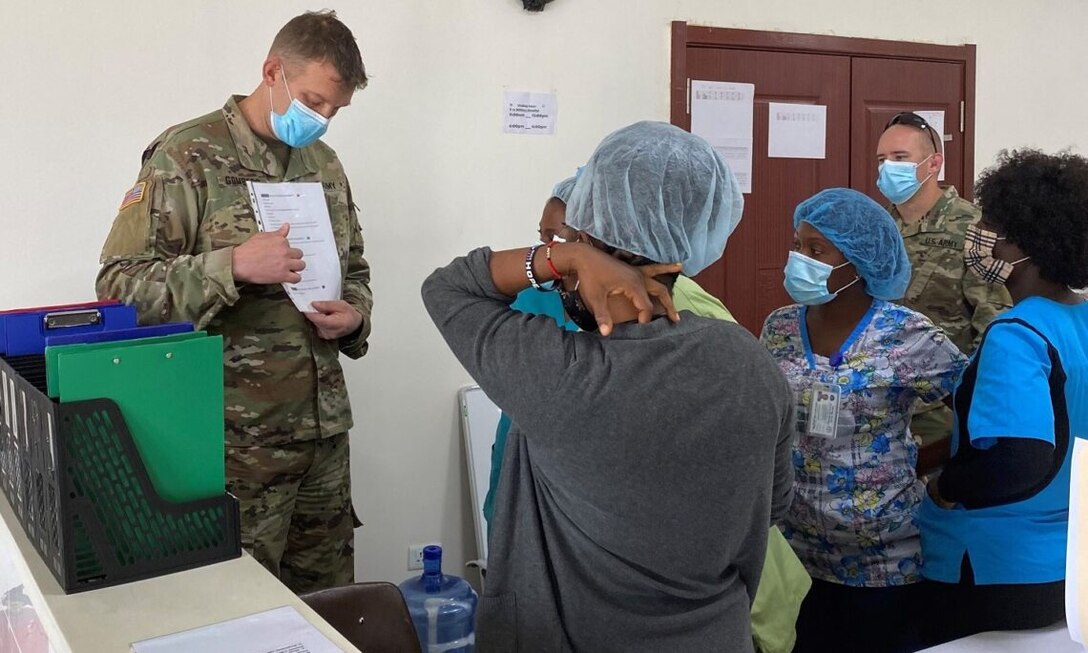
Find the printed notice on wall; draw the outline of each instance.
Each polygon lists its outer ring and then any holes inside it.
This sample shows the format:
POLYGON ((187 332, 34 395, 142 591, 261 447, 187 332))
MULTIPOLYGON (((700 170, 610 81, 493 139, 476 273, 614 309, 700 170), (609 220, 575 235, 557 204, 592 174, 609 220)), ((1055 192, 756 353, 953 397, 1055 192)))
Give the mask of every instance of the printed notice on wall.
POLYGON ((826 159, 826 127, 827 107, 823 105, 793 104, 770 102, 769 105, 768 158, 826 159))
POLYGON ((536 134, 550 135, 554 134, 557 114, 557 99, 555 93, 542 93, 515 91, 506 90, 504 94, 503 129, 504 133, 536 134))
POLYGON ((743 193, 752 193, 752 165, 754 100, 755 84, 691 80, 691 132, 709 141, 735 175, 743 193))
MULTIPOLYGON (((936 132, 942 140, 942 151, 946 142, 944 129, 945 125, 945 113, 942 109, 932 111, 916 111, 915 113, 924 119, 936 132)), ((938 177, 938 181, 943 181, 945 178, 945 167, 943 162, 938 177)))

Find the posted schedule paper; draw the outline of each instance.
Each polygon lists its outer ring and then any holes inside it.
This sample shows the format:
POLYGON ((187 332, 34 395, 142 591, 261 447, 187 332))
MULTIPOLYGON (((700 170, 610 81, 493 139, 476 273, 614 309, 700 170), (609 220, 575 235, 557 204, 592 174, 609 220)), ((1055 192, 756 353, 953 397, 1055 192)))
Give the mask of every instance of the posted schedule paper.
POLYGON ((247 182, 250 198, 259 227, 264 232, 276 232, 285 222, 290 225, 288 240, 291 246, 302 251, 306 268, 300 272, 301 282, 294 284, 284 283, 283 286, 297 308, 303 312, 316 312, 310 302, 341 299, 342 270, 323 188, 319 182, 283 182, 279 183, 247 182))
POLYGON ((504 133, 536 134, 551 135, 555 133, 557 110, 557 96, 553 93, 540 93, 505 90, 503 100, 504 105, 503 126, 504 133))
POLYGON ((294 607, 285 606, 279 608, 207 626, 133 643, 130 649, 134 653, 343 653, 341 649, 333 643, 304 618, 294 607))
POLYGON ((743 193, 752 193, 752 187, 755 85, 748 83, 738 83, 715 81, 692 80, 690 90, 691 132, 707 140, 731 169, 743 193))
POLYGON ((769 121, 768 134, 768 158, 826 159, 826 129, 827 107, 823 105, 796 104, 768 102, 769 121))

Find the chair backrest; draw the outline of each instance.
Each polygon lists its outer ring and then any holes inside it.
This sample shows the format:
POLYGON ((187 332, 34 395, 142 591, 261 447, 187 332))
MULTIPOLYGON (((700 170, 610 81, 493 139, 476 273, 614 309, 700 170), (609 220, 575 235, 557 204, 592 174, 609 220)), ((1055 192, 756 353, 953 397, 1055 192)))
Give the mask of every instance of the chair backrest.
POLYGON ((365 582, 313 592, 299 597, 355 646, 365 653, 421 653, 420 645, 404 598, 396 586, 387 582, 365 582))

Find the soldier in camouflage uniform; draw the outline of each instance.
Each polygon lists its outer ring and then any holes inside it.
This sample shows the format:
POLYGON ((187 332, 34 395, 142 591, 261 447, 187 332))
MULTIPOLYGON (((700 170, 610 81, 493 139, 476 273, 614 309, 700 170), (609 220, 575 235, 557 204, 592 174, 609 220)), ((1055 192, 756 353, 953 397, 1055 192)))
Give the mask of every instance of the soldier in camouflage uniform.
MULTIPOLYGON (((988 284, 965 267, 963 251, 967 227, 978 222, 982 214, 975 205, 959 197, 954 187, 940 188, 936 179, 943 164, 943 150, 941 136, 917 114, 905 112, 895 116, 885 129, 878 143, 877 158, 879 164, 878 187, 892 203, 889 208, 902 234, 913 269, 911 282, 901 303, 922 313, 945 331, 952 342, 968 356, 973 352, 983 331, 997 314, 1011 306, 1011 300, 1004 286, 988 284)), ((922 468, 939 461, 951 432, 951 411, 942 404, 919 406, 911 425, 912 433, 922 440, 922 468)))
POLYGON ((126 193, 103 250, 96 288, 99 297, 115 297, 137 306, 142 324, 185 320, 224 338, 227 489, 241 501, 243 546, 297 593, 353 581, 353 529, 357 525, 351 505, 347 432, 353 424, 339 353, 357 359, 366 353, 372 304, 369 266, 363 255, 363 240, 346 175, 334 151, 318 140, 323 125, 366 84, 366 73, 353 35, 330 11, 297 16, 280 31, 263 66, 261 84, 249 97, 232 96, 221 109, 166 130, 143 152, 143 164, 134 187, 126 193), (300 313, 280 285, 299 281, 304 264, 301 251, 291 247, 284 231, 259 233, 245 182, 319 182, 323 185, 343 275, 341 300, 312 303, 317 313, 300 313))

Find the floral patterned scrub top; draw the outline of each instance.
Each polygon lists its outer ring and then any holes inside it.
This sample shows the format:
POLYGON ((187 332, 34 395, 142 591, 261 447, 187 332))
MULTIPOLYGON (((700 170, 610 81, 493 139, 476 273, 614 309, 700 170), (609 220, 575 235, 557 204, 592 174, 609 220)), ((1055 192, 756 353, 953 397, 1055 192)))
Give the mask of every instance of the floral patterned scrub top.
POLYGON ((934 324, 918 312, 877 299, 838 353, 829 358, 814 354, 809 345, 805 307, 794 305, 778 309, 767 318, 761 337, 788 380, 797 400, 797 437, 793 450, 795 477, 793 502, 782 529, 813 578, 857 587, 880 587, 908 584, 920 580, 921 555, 916 516, 925 488, 915 475, 918 448, 909 431, 910 417, 918 400, 931 404, 950 394, 967 360, 934 324), (837 427, 829 426, 823 436, 809 434, 809 416, 814 384, 823 384, 840 393, 837 427))

